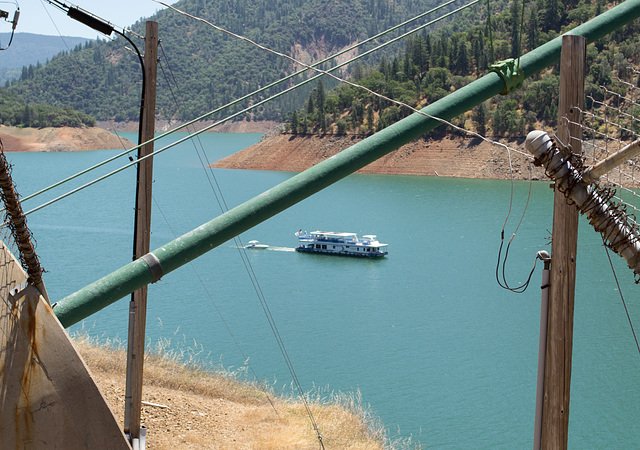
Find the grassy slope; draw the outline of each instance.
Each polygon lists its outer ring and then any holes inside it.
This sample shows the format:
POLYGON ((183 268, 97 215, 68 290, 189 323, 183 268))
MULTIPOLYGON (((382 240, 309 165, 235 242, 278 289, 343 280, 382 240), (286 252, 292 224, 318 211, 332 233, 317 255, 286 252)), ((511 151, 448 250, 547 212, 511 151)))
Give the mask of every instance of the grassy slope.
MULTIPOLYGON (((147 427, 147 448, 152 449, 198 449, 205 448, 228 449, 249 448, 272 449, 292 448, 299 449, 318 449, 318 440, 302 402, 269 394, 253 385, 242 383, 227 375, 213 373, 179 364, 174 357, 145 356, 145 372, 143 401, 163 406, 142 405, 142 424, 147 427)), ((328 399, 317 396, 309 399, 310 408, 323 436, 325 448, 356 449, 382 449, 384 445, 384 434, 378 422, 371 419, 368 413, 360 404, 357 396, 333 395, 328 399)), ((85 337, 77 337, 73 340, 120 423, 123 419, 126 356, 124 350, 115 350, 100 346, 85 337)))

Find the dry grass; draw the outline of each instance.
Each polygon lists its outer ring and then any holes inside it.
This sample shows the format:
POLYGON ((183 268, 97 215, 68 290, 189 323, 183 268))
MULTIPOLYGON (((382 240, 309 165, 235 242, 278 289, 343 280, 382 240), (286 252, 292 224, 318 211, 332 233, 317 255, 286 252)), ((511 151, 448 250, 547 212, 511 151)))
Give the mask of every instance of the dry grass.
MULTIPOLYGON (((161 407, 142 404, 142 424, 147 427, 147 448, 152 449, 194 449, 199 448, 234 449, 319 449, 318 438, 303 402, 268 392, 252 384, 240 382, 234 374, 211 372, 203 369, 194 356, 187 364, 179 362, 186 355, 167 350, 167 342, 145 355, 143 401, 165 406, 161 407)), ((415 448, 410 441, 389 443, 385 441, 385 431, 381 424, 362 403, 360 394, 324 394, 316 391, 313 396, 307 393, 307 403, 320 430, 325 448, 355 449, 415 448)), ((126 352, 111 342, 98 344, 86 335, 74 336, 74 342, 119 421, 123 421, 126 356, 126 352)), ((192 355, 198 352, 188 351, 192 355)))

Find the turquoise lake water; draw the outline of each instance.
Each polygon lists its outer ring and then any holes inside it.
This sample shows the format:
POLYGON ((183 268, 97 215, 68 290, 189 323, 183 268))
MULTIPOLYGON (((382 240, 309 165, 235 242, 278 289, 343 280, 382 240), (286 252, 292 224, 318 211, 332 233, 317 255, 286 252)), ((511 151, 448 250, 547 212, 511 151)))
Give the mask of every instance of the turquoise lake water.
MULTIPOLYGON (((501 230, 509 209, 510 182, 403 176, 352 175, 239 236, 244 243, 256 239, 275 248, 246 253, 304 390, 359 392, 387 428, 391 439, 411 437, 427 448, 528 448, 532 447, 538 350, 541 267, 539 263, 527 292, 518 295, 499 288, 495 276, 501 230), (390 247, 387 259, 371 260, 304 254, 293 252, 299 228, 375 234, 390 247)), ((190 348, 212 365, 242 370, 246 357, 257 376, 279 390, 288 390, 292 380, 235 243, 231 240, 150 286, 146 342, 165 340, 183 350, 190 348)), ((569 448, 637 448, 640 424, 639 356, 602 242, 581 216, 579 239, 569 437, 569 448)), ((132 168, 29 216, 50 297, 57 301, 131 261, 135 172, 132 168)), ((294 175, 286 172, 215 170, 215 182, 208 179, 192 143, 182 144, 155 157, 152 250, 221 214, 210 184, 218 184, 230 209, 294 175)), ((525 218, 510 249, 506 269, 508 281, 515 285, 526 279, 538 250, 550 250, 552 195, 548 182, 535 182, 525 218)), ((18 191, 24 196, 117 153, 105 150, 75 153, 8 153, 18 191)), ((103 338, 127 339, 128 300, 124 298, 72 328, 103 338)), ((260 134, 208 134, 200 137, 210 163, 259 141, 260 134)), ((634 325, 640 320, 640 295, 624 259, 611 255, 634 325)), ((510 238, 524 208, 530 183, 515 182, 513 211, 504 234, 510 238)), ((23 204, 26 211, 65 191, 60 189, 23 204)), ((97 175, 87 175, 73 185, 84 184, 97 175)), ((100 174, 119 166, 123 161, 108 165, 100 174)))

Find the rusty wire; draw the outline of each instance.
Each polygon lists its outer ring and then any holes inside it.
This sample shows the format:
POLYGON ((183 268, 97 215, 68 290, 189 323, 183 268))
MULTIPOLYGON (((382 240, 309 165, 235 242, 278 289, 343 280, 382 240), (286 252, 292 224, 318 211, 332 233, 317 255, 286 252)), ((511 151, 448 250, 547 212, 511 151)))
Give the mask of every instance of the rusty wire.
POLYGON ((26 219, 11 175, 12 171, 12 166, 8 162, 4 154, 2 141, 0 139, 0 197, 5 206, 5 220, 4 225, 9 228, 18 248, 18 258, 22 266, 27 273, 29 282, 33 284, 38 285, 42 283, 42 269, 37 255, 35 251, 35 246, 33 236, 26 223, 26 219))
MULTIPOLYGON (((601 234, 607 248, 622 256, 624 251, 632 247, 640 241, 640 229, 635 222, 635 217, 627 213, 625 202, 613 202, 617 191, 613 188, 600 187, 597 182, 586 187, 581 175, 585 168, 582 156, 569 153, 566 148, 559 149, 554 142, 542 155, 535 159, 534 164, 544 166, 546 175, 552 179, 556 180, 556 189, 564 195, 571 203, 575 204, 581 214, 586 215, 594 229, 601 234), (572 200, 574 190, 577 186, 587 190, 588 194, 587 198, 581 205, 572 200), (562 156, 554 163, 552 158, 556 152, 560 152, 562 156), (566 169, 564 175, 562 169, 566 169)), ((635 271, 635 267, 640 260, 640 253, 636 252, 632 258, 627 260, 629 267, 634 270, 636 284, 640 283, 640 272, 635 271)))

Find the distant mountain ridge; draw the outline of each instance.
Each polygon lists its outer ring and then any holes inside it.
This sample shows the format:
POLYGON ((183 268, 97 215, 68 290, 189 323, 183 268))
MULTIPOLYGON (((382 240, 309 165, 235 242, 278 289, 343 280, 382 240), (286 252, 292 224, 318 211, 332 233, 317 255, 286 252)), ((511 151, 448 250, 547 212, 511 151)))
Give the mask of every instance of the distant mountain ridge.
MULTIPOLYGON (((292 71, 291 62, 247 44, 165 8, 147 20, 158 21, 161 43, 157 111, 160 118, 179 120, 191 119, 281 78, 292 71), (174 94, 179 100, 179 106, 174 103, 174 94)), ((354 42, 363 39, 428 9, 436 0, 421 2, 414 0, 243 0, 180 0, 175 7, 287 54, 296 54, 306 58, 306 62, 317 60, 354 42)), ((30 103, 43 103, 61 107, 68 106, 93 116, 98 120, 137 121, 139 112, 140 72, 136 56, 124 49, 124 41, 118 38, 112 41, 90 41, 54 58, 44 67, 27 70, 10 88, 30 103)), ((280 120, 283 113, 300 106, 313 86, 309 86, 258 109, 250 116, 254 120, 280 120)), ((144 24, 141 20, 132 26, 135 33, 144 34, 144 24)), ((237 105, 225 111, 224 117, 244 108, 246 103, 237 105)), ((142 41, 136 41, 139 48, 143 47, 142 41)))
MULTIPOLYGON (((0 85, 4 85, 7 80, 20 77, 23 66, 36 65, 38 62, 44 65, 46 61, 59 53, 63 51, 72 49, 77 45, 89 40, 85 38, 62 36, 51 36, 28 33, 24 33, 16 32, 11 45, 8 49, 0 53, 0 85)), ((11 33, 0 33, 0 46, 5 47, 9 42, 11 33)))

